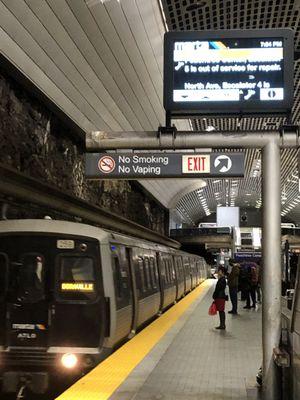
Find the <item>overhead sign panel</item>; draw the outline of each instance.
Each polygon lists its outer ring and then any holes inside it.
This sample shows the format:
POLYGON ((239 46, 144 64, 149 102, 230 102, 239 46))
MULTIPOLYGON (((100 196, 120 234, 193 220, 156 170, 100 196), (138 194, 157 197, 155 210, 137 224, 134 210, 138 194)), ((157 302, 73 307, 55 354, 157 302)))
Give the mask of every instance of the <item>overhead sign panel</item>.
POLYGON ((293 33, 290 29, 267 30, 197 31, 171 32, 165 33, 164 64, 164 108, 174 114, 230 113, 285 113, 291 110, 293 102, 293 33))
POLYGON ((212 153, 208 154, 192 153, 187 154, 177 153, 86 153, 86 177, 90 179, 134 179, 157 178, 168 178, 183 177, 187 178, 204 177, 242 177, 244 174, 244 153, 212 153))

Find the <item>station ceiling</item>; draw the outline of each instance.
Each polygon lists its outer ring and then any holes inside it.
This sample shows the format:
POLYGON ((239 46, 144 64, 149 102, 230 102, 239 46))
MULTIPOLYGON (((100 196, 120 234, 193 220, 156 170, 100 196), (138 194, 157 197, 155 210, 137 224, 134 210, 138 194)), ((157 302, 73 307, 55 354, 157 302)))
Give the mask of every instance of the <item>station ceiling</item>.
MULTIPOLYGON (((237 29, 289 27, 295 30, 295 49, 300 52, 300 0, 112 0, 0 0, 0 51, 8 59, 86 133, 93 130, 124 131, 157 130, 158 124, 164 124, 164 112, 162 104, 163 70, 163 35, 166 29, 179 30, 237 29)), ((140 182, 166 207, 176 209, 181 218, 190 224, 196 223, 207 214, 215 211, 217 205, 228 206, 234 205, 248 208, 261 207, 260 187, 261 159, 259 149, 246 150, 246 174, 244 179, 208 179, 204 188, 202 180, 158 181, 153 180, 140 182)), ((282 150, 282 214, 296 222, 300 222, 300 202, 297 165, 297 150, 282 150)), ((191 121, 187 120, 175 121, 177 128, 181 130, 226 130, 230 129, 248 130, 265 129, 274 130, 283 122, 277 118, 265 118, 259 119, 245 118, 241 120, 230 118, 223 119, 205 118, 191 121)), ((300 122, 300 62, 295 61, 295 103, 293 112, 295 124, 300 122)))

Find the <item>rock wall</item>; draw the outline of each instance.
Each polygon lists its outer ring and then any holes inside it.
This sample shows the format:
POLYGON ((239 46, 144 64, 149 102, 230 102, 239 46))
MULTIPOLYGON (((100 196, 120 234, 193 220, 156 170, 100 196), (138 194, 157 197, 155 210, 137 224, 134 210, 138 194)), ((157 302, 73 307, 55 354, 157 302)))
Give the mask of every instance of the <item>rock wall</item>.
POLYGON ((134 181, 86 181, 84 175, 84 149, 74 142, 67 127, 44 105, 32 96, 24 88, 5 73, 0 71, 0 163, 14 168, 29 175, 112 212, 125 217, 160 233, 164 233, 167 226, 168 212, 154 200, 134 181))

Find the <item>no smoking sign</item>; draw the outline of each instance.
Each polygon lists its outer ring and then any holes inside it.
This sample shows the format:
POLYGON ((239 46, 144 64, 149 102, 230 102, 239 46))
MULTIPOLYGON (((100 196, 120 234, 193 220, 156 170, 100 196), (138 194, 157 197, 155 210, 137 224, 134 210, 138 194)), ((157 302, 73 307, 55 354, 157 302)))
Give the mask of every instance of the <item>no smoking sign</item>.
POLYGON ((116 165, 115 161, 112 157, 108 156, 104 156, 102 157, 101 157, 98 163, 98 167, 101 172, 104 173, 110 173, 113 171, 114 171, 116 165))

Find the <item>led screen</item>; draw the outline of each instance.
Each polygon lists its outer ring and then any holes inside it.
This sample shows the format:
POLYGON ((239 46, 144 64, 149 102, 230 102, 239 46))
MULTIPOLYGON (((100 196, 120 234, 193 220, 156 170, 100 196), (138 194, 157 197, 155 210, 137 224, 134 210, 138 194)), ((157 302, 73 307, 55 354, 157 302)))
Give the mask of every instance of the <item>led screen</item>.
MULTIPOLYGON (((202 37, 196 38, 197 32, 193 32, 192 37, 188 38, 188 33, 183 31, 184 37, 180 38, 179 33, 171 33, 171 40, 167 40, 165 48, 168 57, 167 66, 165 63, 165 74, 167 73, 165 89, 165 105, 167 110, 190 109, 194 110, 201 109, 220 109, 229 105, 228 111, 236 110, 238 112, 256 109, 257 112, 264 112, 264 106, 267 112, 271 109, 283 111, 290 109, 292 105, 292 90, 293 82, 292 71, 293 59, 287 61, 286 57, 292 57, 293 53, 287 51, 287 38, 280 31, 281 35, 275 36, 251 37, 251 33, 246 37, 216 37, 206 40, 202 37)), ((200 36, 204 36, 202 31, 200 36)))

